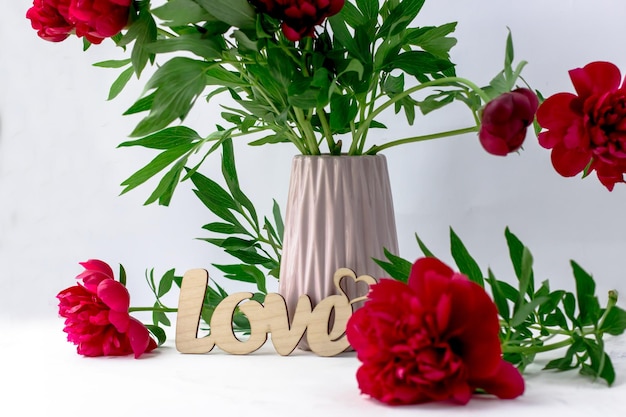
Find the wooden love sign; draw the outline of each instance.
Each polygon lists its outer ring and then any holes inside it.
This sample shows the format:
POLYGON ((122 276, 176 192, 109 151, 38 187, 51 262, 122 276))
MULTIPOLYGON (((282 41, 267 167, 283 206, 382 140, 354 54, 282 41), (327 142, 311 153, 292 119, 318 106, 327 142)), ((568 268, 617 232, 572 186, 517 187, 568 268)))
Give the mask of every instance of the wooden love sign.
POLYGON ((341 268, 334 274, 334 284, 340 294, 330 296, 324 299, 313 308, 310 298, 306 294, 299 297, 292 322, 290 321, 285 300, 281 295, 274 293, 267 294, 263 304, 251 299, 253 294, 249 292, 242 292, 231 294, 219 303, 213 313, 210 324, 210 335, 198 338, 198 332, 203 302, 208 282, 208 271, 201 269, 193 269, 184 274, 180 291, 176 327, 176 349, 182 353, 206 353, 211 351, 216 345, 225 352, 233 354, 246 354, 254 352, 266 343, 268 333, 271 333, 271 341, 276 351, 281 355, 290 355, 306 333, 310 350, 320 356, 333 356, 341 353, 348 349, 349 343, 345 334, 346 324, 352 313, 352 304, 366 299, 367 295, 351 299, 345 293, 340 285, 341 279, 352 279, 356 282, 365 282, 368 286, 376 283, 375 279, 368 275, 356 276, 355 272, 346 268, 341 268), (237 307, 249 319, 251 332, 247 340, 240 340, 235 336, 232 325, 233 313, 237 307), (334 320, 330 324, 331 314, 334 320))

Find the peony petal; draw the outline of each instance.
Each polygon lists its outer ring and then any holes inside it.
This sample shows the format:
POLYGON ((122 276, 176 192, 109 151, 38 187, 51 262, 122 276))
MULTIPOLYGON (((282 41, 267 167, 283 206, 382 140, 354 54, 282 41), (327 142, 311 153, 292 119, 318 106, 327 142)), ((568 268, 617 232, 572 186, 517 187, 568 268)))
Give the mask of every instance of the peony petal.
POLYGON ((554 147, 551 154, 552 163, 556 171, 561 175, 565 177, 571 177, 576 175, 583 171, 590 161, 591 159, 591 153, 589 150, 579 149, 568 149, 561 143, 560 143, 554 147))
POLYGON ((509 148, 504 140, 500 137, 491 134, 485 129, 481 128, 479 135, 479 140, 483 148, 489 153, 496 156, 506 156, 509 152, 509 148))
POLYGON ((571 125, 576 120, 582 118, 582 115, 573 111, 572 104, 577 98, 576 96, 570 93, 559 93, 547 98, 539 107, 536 114, 539 125, 546 129, 565 129, 571 125))
POLYGON ((293 42, 299 41, 301 38, 301 34, 289 26, 284 22, 283 22, 281 26, 283 33, 287 39, 293 42))
POLYGON ((78 263, 82 266, 89 271, 95 272, 99 272, 107 276, 112 279, 115 277, 113 271, 109 265, 103 261, 95 259, 87 260, 89 261, 78 263))
POLYGON ((447 281, 453 276, 454 272, 451 268, 436 258, 428 257, 424 257, 417 260, 412 266, 410 275, 408 279, 408 286, 415 291, 422 301, 427 300, 435 300, 439 297, 430 293, 433 291, 437 293, 441 292, 443 286, 447 285, 447 281), (443 278, 443 280, 436 280, 437 277, 443 278))
POLYGON ((525 389, 525 383, 523 378, 518 369, 508 362, 502 359, 494 374, 488 378, 484 379, 471 380, 470 383, 475 386, 482 389, 491 394, 495 395, 499 398, 504 399, 513 399, 523 394, 525 389))
POLYGON ((130 296, 128 290, 120 283, 111 279, 107 280, 104 280, 98 285, 96 294, 102 301, 106 305, 112 310, 119 312, 128 312, 130 304, 130 296))
POLYGON ((616 91, 619 87, 621 80, 621 75, 618 67, 613 64, 608 62, 597 61, 588 64, 584 67, 575 69, 569 71, 570 77, 575 88, 578 94, 583 100, 592 95, 616 91))
POLYGON ((77 280, 81 280, 86 288, 93 293, 96 293, 97 287, 100 283, 102 281, 106 279, 114 279, 114 275, 112 270, 109 265, 102 261, 93 259, 85 262, 78 263, 86 269, 76 277, 77 280))
POLYGON ((112 310, 108 310, 108 322, 114 326, 118 332, 124 333, 128 331, 129 326, 130 322, 130 317, 127 311, 121 312, 116 311, 112 310))
POLYGON ((453 346, 458 344, 459 348, 456 353, 461 356, 467 368, 469 378, 485 377, 491 375, 498 366, 501 355, 501 348, 499 336, 499 320, 496 306, 482 287, 475 283, 463 280, 453 280, 450 287, 452 310, 448 330, 442 336, 450 340, 453 346))
POLYGON ((147 329, 142 323, 135 319, 131 317, 129 327, 127 332, 130 342, 131 347, 134 353, 134 358, 139 358, 143 353, 147 352, 151 344, 151 338, 147 329))

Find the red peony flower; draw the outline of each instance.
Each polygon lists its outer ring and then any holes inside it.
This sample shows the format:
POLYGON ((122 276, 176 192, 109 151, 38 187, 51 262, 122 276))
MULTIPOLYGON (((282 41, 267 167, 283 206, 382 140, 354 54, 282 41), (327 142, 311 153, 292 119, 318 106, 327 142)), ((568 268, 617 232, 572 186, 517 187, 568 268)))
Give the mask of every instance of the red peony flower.
POLYGON ((66 319, 64 330, 68 335, 68 341, 77 345, 77 353, 86 356, 119 356, 134 353, 135 358, 158 347, 144 325, 129 315, 130 296, 126 288, 119 282, 114 280, 113 272, 108 264, 98 260, 90 260, 81 264, 86 270, 76 277, 83 283, 63 290, 56 296, 59 300, 59 314, 66 319))
POLYGON ((70 23, 69 14, 69 5, 71 0, 34 0, 33 5, 26 13, 26 17, 31 20, 31 26, 38 31, 38 36, 45 40, 53 42, 58 42, 62 41, 68 37, 74 29, 74 25, 70 23))
POLYGON ((520 88, 501 95, 487 103, 483 111, 479 138, 482 145, 487 152, 495 155, 504 156, 519 149, 526 136, 527 128, 533 121, 538 105, 538 98, 530 89, 520 88))
POLYGON ((132 0, 34 0, 33 5, 27 12, 26 17, 31 20, 32 27, 37 30, 40 37, 46 40, 57 42, 64 40, 73 32, 80 37, 84 37, 92 43, 97 44, 101 43, 104 38, 112 37, 121 31, 128 23, 130 8, 132 0))
POLYGON ((506 400, 523 394, 524 382, 517 368, 502 359, 499 335, 499 321, 496 307, 483 288, 457 273, 435 258, 421 258, 413 265, 408 285, 394 280, 384 279, 372 286, 368 301, 352 315, 347 326, 347 337, 362 364, 356 374, 361 392, 385 403, 395 405, 448 400, 463 404, 467 403, 477 387, 506 400))
POLYGON ((569 74, 577 94, 565 93, 558 93, 546 99, 539 108, 537 114, 538 123, 546 130, 540 133, 538 137, 540 145, 551 150, 552 163, 557 172, 563 176, 575 176, 587 168, 587 173, 595 170, 599 180, 610 192, 617 182, 625 182, 623 175, 626 171, 626 80, 620 85, 622 81, 620 71, 614 64, 607 62, 592 62, 584 67, 571 70, 569 74))
POLYGON ((262 12, 276 19, 281 21, 281 28, 286 38, 294 42, 299 40, 304 37, 313 37, 315 34, 314 30, 315 26, 322 24, 325 19, 337 13, 342 9, 345 0, 249 0, 249 2, 262 12))
POLYGON ((76 25, 76 34, 80 37, 84 36, 92 43, 97 44, 101 43, 104 38, 112 37, 121 31, 128 23, 131 0, 72 0, 71 6, 69 10, 70 18, 76 25))

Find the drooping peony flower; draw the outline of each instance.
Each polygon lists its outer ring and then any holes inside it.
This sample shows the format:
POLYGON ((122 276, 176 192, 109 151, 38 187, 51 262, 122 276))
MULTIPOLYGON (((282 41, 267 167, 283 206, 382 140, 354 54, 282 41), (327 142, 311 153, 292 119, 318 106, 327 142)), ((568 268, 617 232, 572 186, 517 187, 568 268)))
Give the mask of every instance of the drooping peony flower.
POLYGON ((84 37, 92 43, 97 44, 101 43, 103 39, 114 36, 122 30, 128 23, 130 8, 132 0, 34 0, 33 5, 27 12, 26 17, 31 20, 32 27, 37 30, 40 37, 46 40, 57 42, 64 40, 73 33, 80 37, 84 37))
POLYGON ((564 177, 575 176, 587 168, 588 173, 595 170, 598 178, 610 192, 616 183, 625 182, 623 175, 626 171, 626 81, 622 82, 620 71, 614 64, 607 62, 592 62, 583 67, 568 71, 577 94, 562 92, 547 98, 538 109, 537 116, 538 123, 546 130, 540 133, 538 137, 540 145, 548 149, 552 149, 551 156, 552 163, 556 171, 564 177))
POLYGON ((344 5, 345 0, 250 0, 248 1, 260 11, 280 21, 281 21, 281 28, 286 38, 293 42, 298 41, 304 37, 313 37, 315 33, 314 30, 315 26, 322 24, 326 18, 334 15, 340 11, 344 5))
POLYGON ((524 392, 524 382, 517 368, 502 359, 499 335, 499 321, 496 307, 483 288, 457 273, 435 258, 421 258, 413 265, 408 284, 386 278, 371 287, 368 302, 351 316, 347 326, 347 337, 362 364, 357 373, 358 384, 362 392, 384 403, 396 405, 448 400, 462 404, 467 403, 477 388, 505 399, 515 398, 524 392))
POLYGON ((482 114, 481 127, 479 134, 480 142, 486 151, 495 155, 504 156, 519 149, 525 140, 528 126, 533 122, 538 105, 538 97, 530 90, 523 87, 501 95, 489 102, 485 107, 482 114))
POLYGON ((85 356, 114 356, 127 355, 133 353, 136 358, 156 348, 156 344, 143 324, 129 315, 130 296, 126 288, 119 282, 114 280, 113 272, 107 263, 97 260, 90 260, 81 264, 86 270, 76 277, 83 282, 68 288, 58 294, 60 316, 65 318, 65 325, 64 330, 68 335, 68 340, 76 345, 78 353, 85 356))
POLYGON ((26 16, 31 22, 31 27, 38 31, 38 36, 45 40, 53 42, 60 42, 67 38, 72 32, 74 28, 74 24, 70 22, 69 15, 69 10, 70 0, 34 0, 32 7, 28 9, 26 16))

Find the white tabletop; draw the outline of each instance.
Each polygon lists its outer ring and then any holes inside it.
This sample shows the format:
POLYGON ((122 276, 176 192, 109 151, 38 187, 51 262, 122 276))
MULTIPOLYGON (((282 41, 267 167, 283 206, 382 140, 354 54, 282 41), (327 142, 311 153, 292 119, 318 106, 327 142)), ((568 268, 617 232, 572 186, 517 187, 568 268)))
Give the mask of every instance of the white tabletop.
POLYGON ((283 357, 275 353, 270 343, 251 355, 243 356, 230 355, 216 350, 204 355, 181 354, 173 347, 173 340, 153 353, 136 360, 131 357, 86 358, 76 354, 74 346, 66 341, 61 319, 42 321, 0 319, 0 369, 3 385, 0 395, 0 416, 45 416, 54 415, 117 416, 298 416, 416 416, 478 415, 483 416, 623 416, 626 411, 626 336, 607 339, 607 350, 613 361, 618 376, 612 388, 600 381, 594 383, 574 372, 559 373, 540 371, 541 363, 536 363, 525 373, 526 393, 516 400, 500 400, 484 396, 475 396, 466 407, 445 403, 398 407, 385 406, 360 395, 355 377, 359 363, 353 352, 326 359, 297 349, 291 356, 283 357))

